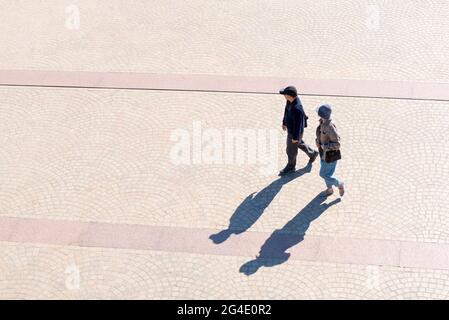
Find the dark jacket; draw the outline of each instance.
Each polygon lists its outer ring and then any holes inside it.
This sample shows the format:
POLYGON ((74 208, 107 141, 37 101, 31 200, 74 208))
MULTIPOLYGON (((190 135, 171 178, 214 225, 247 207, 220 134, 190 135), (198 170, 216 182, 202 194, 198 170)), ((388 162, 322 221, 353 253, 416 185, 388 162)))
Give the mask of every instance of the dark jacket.
POLYGON ((296 97, 291 103, 287 101, 285 108, 283 121, 283 125, 287 126, 288 133, 294 140, 298 140, 304 132, 305 124, 305 114, 299 97, 296 97))

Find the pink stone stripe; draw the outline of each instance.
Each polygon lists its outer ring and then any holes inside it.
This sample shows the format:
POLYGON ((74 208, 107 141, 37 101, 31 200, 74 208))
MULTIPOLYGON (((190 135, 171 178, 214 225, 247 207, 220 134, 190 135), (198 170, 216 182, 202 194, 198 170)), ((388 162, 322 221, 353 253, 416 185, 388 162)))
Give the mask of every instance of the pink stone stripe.
POLYGON ((252 76, 208 75, 182 74, 163 74, 141 73, 110 72, 58 71, 17 70, 0 70, 0 85, 7 86, 35 86, 118 89, 206 91, 217 92, 256 93, 272 94, 277 93, 279 88, 292 84, 299 88, 302 95, 335 96, 408 99, 449 101, 449 83, 435 83, 396 81, 335 79, 310 79, 252 76))
MULTIPOLYGON (((240 256, 254 258, 259 252, 262 246, 271 234, 249 231, 239 235, 233 235, 226 241, 220 244, 215 244, 209 239, 210 235, 215 234, 219 230, 192 228, 170 227, 90 222, 67 221, 43 219, 28 219, 12 217, 0 217, 0 241, 23 243, 59 245, 69 245, 83 247, 97 247, 121 249, 130 249, 228 256, 240 256)), ((306 235, 303 241, 286 250, 291 255, 290 259, 296 260, 365 265, 378 265, 417 268, 445 269, 449 271, 449 244, 423 243, 415 242, 318 236, 306 235)))

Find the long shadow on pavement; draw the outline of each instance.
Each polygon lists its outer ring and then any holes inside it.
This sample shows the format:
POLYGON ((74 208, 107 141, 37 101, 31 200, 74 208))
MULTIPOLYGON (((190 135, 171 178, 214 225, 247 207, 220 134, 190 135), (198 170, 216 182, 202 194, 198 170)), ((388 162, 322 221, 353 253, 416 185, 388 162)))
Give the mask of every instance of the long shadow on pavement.
POLYGON ((216 244, 224 243, 232 234, 241 234, 250 228, 260 217, 285 184, 307 173, 311 173, 312 164, 309 163, 307 166, 290 174, 279 178, 268 185, 254 196, 255 193, 250 194, 237 208, 230 219, 229 227, 228 228, 210 236, 209 238, 216 244))
POLYGON ((260 267, 270 267, 284 263, 289 259, 291 253, 286 253, 287 250, 304 240, 304 236, 312 221, 316 219, 328 209, 342 200, 339 198, 329 203, 322 203, 327 199, 320 193, 310 202, 291 220, 281 229, 275 230, 262 246, 256 259, 248 262, 241 266, 240 272, 248 276, 257 272, 260 267))

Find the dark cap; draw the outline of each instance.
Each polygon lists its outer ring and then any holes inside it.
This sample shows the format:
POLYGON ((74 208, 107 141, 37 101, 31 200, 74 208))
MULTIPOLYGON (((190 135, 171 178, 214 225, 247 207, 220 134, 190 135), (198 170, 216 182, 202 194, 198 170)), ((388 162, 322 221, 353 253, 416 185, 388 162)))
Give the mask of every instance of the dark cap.
POLYGON ((284 89, 279 91, 279 93, 285 95, 283 94, 288 95, 294 97, 298 96, 297 95, 297 89, 293 86, 289 86, 284 89))

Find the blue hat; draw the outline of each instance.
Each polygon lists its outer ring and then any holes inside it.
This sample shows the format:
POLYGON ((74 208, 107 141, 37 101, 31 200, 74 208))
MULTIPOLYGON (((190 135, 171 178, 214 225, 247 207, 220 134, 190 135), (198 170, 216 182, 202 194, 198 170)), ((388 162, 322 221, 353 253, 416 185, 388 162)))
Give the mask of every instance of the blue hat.
POLYGON ((320 117, 326 120, 329 120, 331 116, 332 110, 331 106, 327 104, 323 104, 325 105, 321 105, 318 109, 317 107, 317 112, 320 117))

